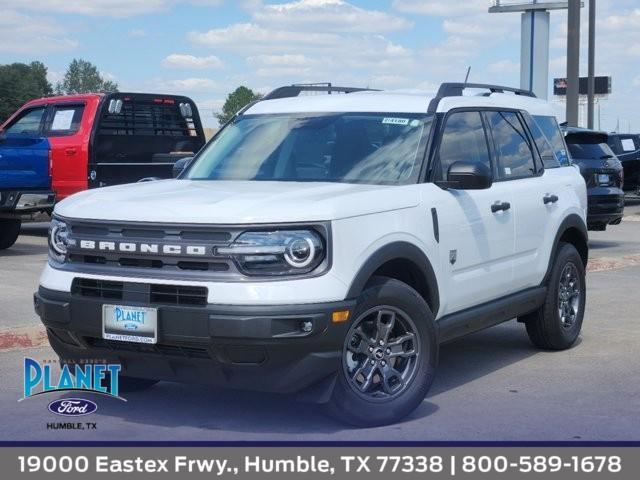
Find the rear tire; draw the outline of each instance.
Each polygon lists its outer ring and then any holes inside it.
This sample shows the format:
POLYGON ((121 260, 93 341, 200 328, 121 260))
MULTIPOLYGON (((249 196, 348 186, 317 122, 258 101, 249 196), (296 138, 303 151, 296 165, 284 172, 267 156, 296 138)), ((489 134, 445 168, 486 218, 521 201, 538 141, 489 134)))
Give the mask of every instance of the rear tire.
POLYGON ((545 302, 539 310, 524 316, 519 319, 525 323, 528 335, 532 343, 539 348, 550 350, 562 350, 570 348, 575 342, 579 336, 583 320, 586 296, 585 270, 580 255, 573 245, 566 243, 560 243, 558 250, 547 286, 547 292, 545 302))
POLYGON ((375 277, 361 295, 352 316, 352 323, 345 339, 342 358, 342 364, 328 408, 330 414, 343 422, 362 427, 380 426, 396 422, 408 415, 422 403, 433 381, 438 358, 438 340, 433 315, 424 299, 412 288, 400 281, 384 277, 375 277))
POLYGON ((20 233, 21 223, 21 219, 0 219, 0 250, 6 249, 11 247, 16 241, 20 233))

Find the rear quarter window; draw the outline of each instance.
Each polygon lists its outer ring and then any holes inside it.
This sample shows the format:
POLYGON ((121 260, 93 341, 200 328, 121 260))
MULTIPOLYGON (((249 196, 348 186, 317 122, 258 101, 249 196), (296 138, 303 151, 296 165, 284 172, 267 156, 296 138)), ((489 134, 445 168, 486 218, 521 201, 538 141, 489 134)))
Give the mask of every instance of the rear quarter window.
POLYGON ((47 127, 46 131, 48 136, 61 136, 74 134, 79 130, 85 108, 84 105, 54 105, 49 119, 47 123, 47 127))
MULTIPOLYGON (((533 116, 535 123, 551 147, 555 156, 555 163, 549 157, 545 160, 544 155, 543 160, 545 168, 551 168, 561 166, 566 166, 570 165, 570 161, 562 134, 560 130, 555 117, 551 116, 533 116)), ((537 147, 540 149, 539 138, 535 138, 537 147)), ((534 128, 531 132, 535 135, 534 128)), ((542 150, 540 150, 541 156, 543 155, 542 150)))

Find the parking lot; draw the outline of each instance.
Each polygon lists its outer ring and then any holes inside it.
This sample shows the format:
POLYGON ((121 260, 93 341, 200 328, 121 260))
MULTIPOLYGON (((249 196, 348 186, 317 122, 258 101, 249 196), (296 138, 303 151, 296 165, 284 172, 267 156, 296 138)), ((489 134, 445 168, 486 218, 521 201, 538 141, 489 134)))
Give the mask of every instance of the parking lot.
POLYGON ((89 419, 97 424, 95 430, 47 430, 47 423, 61 420, 46 409, 54 394, 17 403, 22 396, 22 365, 25 355, 40 360, 54 359, 32 307, 32 293, 37 287, 38 277, 47 256, 46 223, 27 224, 16 246, 0 254, 0 401, 5 406, 0 413, 2 440, 354 440, 640 440, 640 332, 638 328, 640 301, 636 288, 640 285, 640 202, 627 206, 624 222, 603 232, 591 232, 587 306, 582 336, 573 350, 562 352, 541 352, 530 345, 523 326, 513 321, 478 333, 442 347, 437 378, 423 405, 401 424, 364 430, 348 428, 324 416, 318 406, 301 404, 285 396, 226 391, 202 386, 161 383, 146 392, 127 394, 127 403, 98 397, 99 410, 89 419))

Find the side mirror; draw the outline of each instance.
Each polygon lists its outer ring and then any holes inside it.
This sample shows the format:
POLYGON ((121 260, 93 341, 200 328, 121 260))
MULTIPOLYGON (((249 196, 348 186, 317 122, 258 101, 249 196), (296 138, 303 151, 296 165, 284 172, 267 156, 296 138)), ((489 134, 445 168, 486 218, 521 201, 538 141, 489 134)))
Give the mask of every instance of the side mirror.
POLYGON ((172 171, 173 178, 178 178, 181 174, 188 166, 190 164, 194 157, 185 157, 176 161, 174 164, 172 171))
POLYGON ((449 169, 447 177, 447 182, 449 188, 467 190, 477 190, 490 188, 492 184, 492 174, 490 168, 483 164, 475 162, 459 161, 452 164, 449 169))

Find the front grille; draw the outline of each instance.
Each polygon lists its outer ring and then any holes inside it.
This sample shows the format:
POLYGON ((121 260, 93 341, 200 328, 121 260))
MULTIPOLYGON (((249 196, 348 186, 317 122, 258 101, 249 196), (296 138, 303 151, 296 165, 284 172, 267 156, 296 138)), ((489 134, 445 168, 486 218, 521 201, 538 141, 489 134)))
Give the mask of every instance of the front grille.
POLYGON ((158 271, 162 271, 162 278, 191 278, 197 280, 209 280, 214 277, 225 278, 241 275, 230 257, 214 253, 217 247, 229 245, 243 231, 242 227, 227 228, 215 226, 197 225, 161 225, 136 223, 110 224, 88 221, 67 220, 70 228, 70 237, 73 243, 69 246, 68 266, 77 271, 110 275, 122 275, 125 269, 130 276, 156 276, 158 271), (177 247, 181 249, 179 253, 164 253, 164 246, 177 247), (198 247, 203 254, 188 254, 187 247, 198 247), (136 247, 133 251, 128 250, 124 251, 119 247, 124 244, 136 247), (91 242, 97 248, 82 248, 82 242, 91 242), (104 249, 98 247, 101 243, 110 246, 104 249))
POLYGON ((123 296, 124 283, 120 282, 116 282, 100 280, 86 279, 74 279, 72 286, 72 293, 80 296, 93 298, 122 300, 123 296))
POLYGON ((99 338, 85 337, 85 341, 91 346, 95 348, 107 349, 116 352, 120 351, 162 355, 166 356, 191 358, 210 359, 209 351, 205 348, 158 344, 147 344, 128 342, 123 342, 107 340, 99 338))
POLYGON ((203 287, 173 286, 169 285, 151 285, 150 292, 150 303, 167 304, 185 306, 191 305, 202 306, 207 304, 207 289, 203 287))
POLYGON ((118 300, 155 305, 196 306, 207 306, 208 291, 206 287, 192 286, 147 284, 120 282, 80 278, 75 278, 72 284, 72 294, 83 297, 107 300, 118 300))

